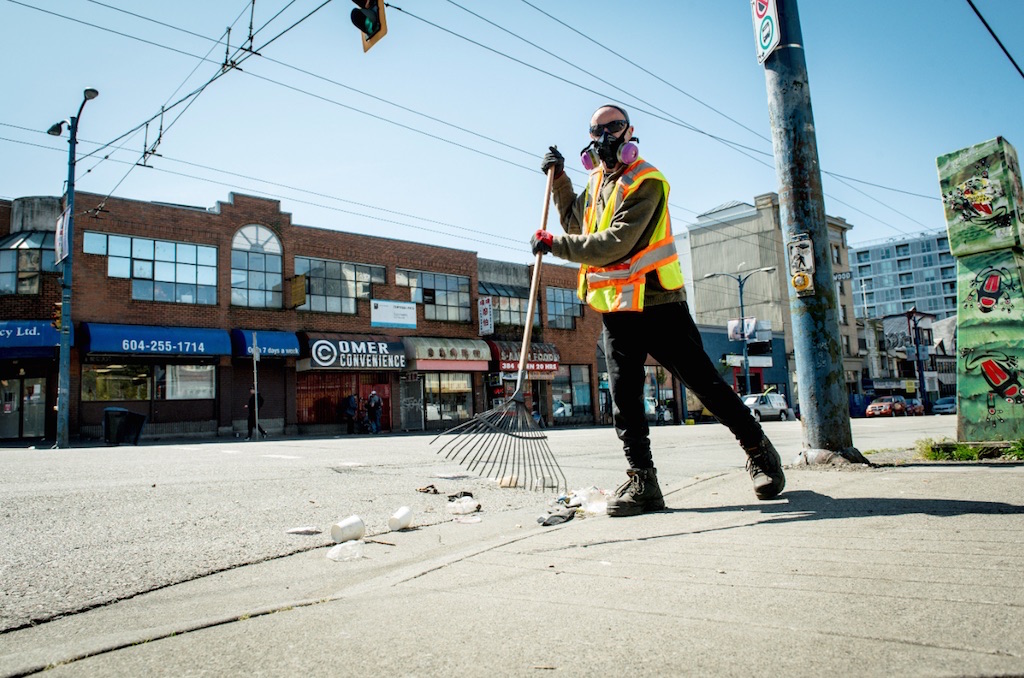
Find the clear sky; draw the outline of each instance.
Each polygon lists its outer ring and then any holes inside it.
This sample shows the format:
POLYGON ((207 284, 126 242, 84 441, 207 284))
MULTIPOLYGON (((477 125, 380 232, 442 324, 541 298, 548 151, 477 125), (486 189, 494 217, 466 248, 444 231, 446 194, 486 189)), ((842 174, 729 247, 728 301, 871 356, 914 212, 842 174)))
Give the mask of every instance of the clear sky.
MULTIPOLYGON (((763 69, 757 62, 748 0, 657 0, 615 3, 604 0, 399 0, 387 13, 389 34, 365 55, 349 18, 353 3, 333 0, 287 32, 321 0, 257 0, 254 44, 261 56, 235 54, 240 66, 212 82, 191 104, 171 105, 218 73, 225 56, 224 31, 231 24, 230 51, 248 40, 251 6, 242 0, 0 0, 0 63, 4 63, 0 105, 0 196, 62 195, 67 171, 67 140, 44 134, 52 123, 76 114, 85 86, 101 91, 81 116, 77 190, 143 200, 211 207, 234 191, 278 198, 295 223, 473 250, 484 257, 522 263, 532 261, 526 241, 540 223, 544 179, 537 166, 548 144, 560 146, 577 188, 586 178, 577 160, 592 110, 605 101, 619 101, 630 109, 643 156, 661 169, 672 184, 671 204, 677 229, 721 203, 777 190, 763 69), (167 105, 158 152, 138 168, 145 142, 158 139, 161 107, 167 105), (152 118, 153 123, 94 155, 83 157, 152 118), (712 136, 747 147, 742 153, 712 136)), ((821 165, 825 171, 900 191, 824 176, 826 211, 852 223, 851 245, 943 228, 935 156, 1002 135, 1024 152, 1024 81, 964 0, 803 0, 799 5, 821 165)), ((1024 0, 974 0, 1018 64, 1024 65, 1024 0)))

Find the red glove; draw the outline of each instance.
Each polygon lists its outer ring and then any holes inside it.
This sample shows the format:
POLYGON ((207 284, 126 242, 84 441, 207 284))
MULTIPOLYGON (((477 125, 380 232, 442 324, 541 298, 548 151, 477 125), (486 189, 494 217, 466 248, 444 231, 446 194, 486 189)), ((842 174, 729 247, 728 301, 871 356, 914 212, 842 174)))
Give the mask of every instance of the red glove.
POLYGON ((552 251, 553 236, 551 232, 541 229, 536 231, 530 241, 533 254, 546 254, 552 251))

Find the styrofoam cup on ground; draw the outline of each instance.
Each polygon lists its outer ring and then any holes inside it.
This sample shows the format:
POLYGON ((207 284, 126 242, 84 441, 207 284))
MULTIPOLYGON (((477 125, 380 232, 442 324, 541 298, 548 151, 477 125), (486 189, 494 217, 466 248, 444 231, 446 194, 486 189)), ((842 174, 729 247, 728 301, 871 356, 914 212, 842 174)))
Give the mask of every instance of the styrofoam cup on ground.
POLYGON ((388 520, 388 526, 390 531, 398 531, 410 527, 412 519, 412 511, 410 507, 406 506, 401 506, 388 520))
POLYGON ((334 541, 338 543, 354 540, 362 539, 365 534, 365 525, 362 519, 357 515, 353 515, 331 526, 331 535, 334 541))

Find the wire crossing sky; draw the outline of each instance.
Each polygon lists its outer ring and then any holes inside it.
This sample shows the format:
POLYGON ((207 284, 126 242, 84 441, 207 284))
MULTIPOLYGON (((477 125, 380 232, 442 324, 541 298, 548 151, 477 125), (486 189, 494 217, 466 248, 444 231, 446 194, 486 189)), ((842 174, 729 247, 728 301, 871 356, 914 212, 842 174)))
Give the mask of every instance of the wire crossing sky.
MULTIPOLYGON (((233 191, 276 198, 295 223, 474 250, 491 259, 531 262, 527 242, 538 221, 544 178, 536 165, 549 144, 558 144, 578 189, 586 178, 576 159, 593 109, 609 100, 629 108, 643 156, 664 172, 672 185, 671 203, 677 230, 718 205, 777 190, 763 71, 757 63, 749 3, 657 0, 641 4, 583 1, 476 3, 448 0, 410 0, 388 9, 389 34, 366 55, 348 18, 352 4, 317 0, 275 0, 218 2, 134 3, 124 0, 0 0, 0 21, 10 29, 0 49, 8 83, 0 97, 0 197, 62 194, 67 162, 66 140, 46 136, 48 126, 75 113, 85 86, 100 90, 79 121, 78 191, 211 208, 233 191), (226 55, 238 68, 221 69, 226 55)), ((1024 3, 1008 0, 823 3, 803 1, 800 8, 827 211, 852 223, 851 244, 944 228, 934 157, 1000 135, 1024 149, 1024 82, 1013 65, 1024 60, 1024 36, 1009 27, 1024 25, 1024 3)))

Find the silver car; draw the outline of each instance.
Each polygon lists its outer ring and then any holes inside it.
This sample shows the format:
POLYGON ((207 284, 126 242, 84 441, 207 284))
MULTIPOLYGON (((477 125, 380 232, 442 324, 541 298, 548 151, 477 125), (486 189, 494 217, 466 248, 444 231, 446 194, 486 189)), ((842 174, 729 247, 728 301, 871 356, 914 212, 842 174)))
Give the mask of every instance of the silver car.
POLYGON ((763 393, 759 394, 750 394, 743 396, 743 402, 750 410, 756 421, 767 419, 776 419, 784 421, 795 417, 790 409, 784 396, 778 393, 763 393))
POLYGON ((956 414, 957 412, 956 396, 948 396, 937 399, 932 407, 933 414, 956 414))

